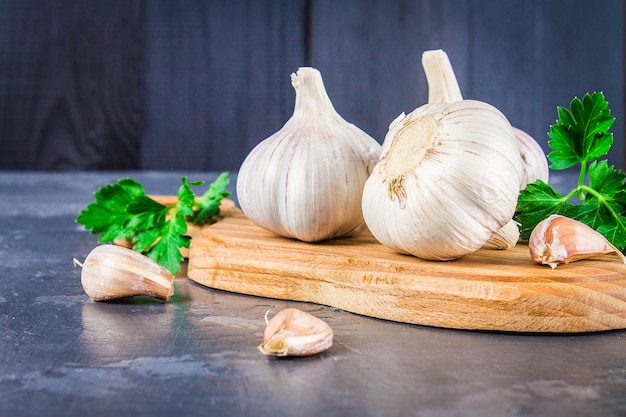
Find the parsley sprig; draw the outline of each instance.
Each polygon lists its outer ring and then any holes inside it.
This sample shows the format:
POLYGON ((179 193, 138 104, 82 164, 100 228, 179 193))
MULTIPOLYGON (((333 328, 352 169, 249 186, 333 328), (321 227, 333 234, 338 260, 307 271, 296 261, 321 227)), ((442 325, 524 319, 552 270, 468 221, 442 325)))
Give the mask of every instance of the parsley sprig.
POLYGON ((608 131, 615 121, 602 92, 584 95, 582 102, 578 97, 572 100, 569 108, 557 107, 559 119, 550 127, 548 144, 552 150, 548 155, 551 170, 560 170, 579 166, 578 184, 570 192, 563 196, 551 186, 540 180, 528 185, 519 195, 516 219, 521 225, 520 230, 521 236, 527 238, 538 223, 552 214, 560 214, 579 220, 600 232, 614 245, 623 251, 626 245, 626 175, 600 158, 607 154, 613 143, 613 134, 608 131))
POLYGON ((94 193, 95 201, 82 210, 76 220, 92 233, 100 235, 99 242, 104 243, 122 240, 129 242, 133 250, 146 255, 167 269, 174 275, 178 272, 183 257, 180 249, 190 247, 190 237, 186 235, 188 222, 194 224, 207 224, 220 212, 220 201, 231 194, 226 189, 229 183, 228 173, 224 172, 211 184, 206 192, 196 199, 191 187, 202 185, 203 181, 188 182, 186 177, 181 177, 182 184, 178 191, 176 204, 164 205, 147 196, 140 182, 130 178, 123 178, 116 183, 103 186, 94 193))

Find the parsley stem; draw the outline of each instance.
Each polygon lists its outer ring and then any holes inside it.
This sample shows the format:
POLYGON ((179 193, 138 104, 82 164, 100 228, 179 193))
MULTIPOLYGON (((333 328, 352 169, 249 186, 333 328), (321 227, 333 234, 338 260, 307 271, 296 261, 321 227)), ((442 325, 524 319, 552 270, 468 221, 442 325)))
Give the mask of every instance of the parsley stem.
POLYGON ((581 165, 580 172, 578 180, 578 188, 577 186, 578 193, 578 197, 582 202, 584 199, 583 192, 584 182, 586 174, 586 161, 581 161, 580 164, 581 165))
POLYGON ((613 218, 618 219, 621 215, 615 211, 611 205, 607 203, 606 198, 602 194, 598 192, 593 188, 589 186, 583 184, 578 186, 576 190, 581 194, 584 191, 593 196, 610 212, 613 218))

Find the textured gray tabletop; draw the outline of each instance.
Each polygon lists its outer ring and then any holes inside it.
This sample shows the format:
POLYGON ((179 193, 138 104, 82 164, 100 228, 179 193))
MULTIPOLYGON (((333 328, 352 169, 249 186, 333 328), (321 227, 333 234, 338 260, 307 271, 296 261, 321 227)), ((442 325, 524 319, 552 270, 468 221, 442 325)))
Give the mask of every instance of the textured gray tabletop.
POLYGON ((618 416, 626 415, 626 332, 620 331, 579 335, 526 335, 450 330, 402 324, 364 317, 323 306, 238 295, 205 288, 181 277, 175 280, 175 295, 169 303, 139 299, 104 303, 92 302, 81 289, 80 270, 72 266, 72 258, 83 259, 98 241, 74 222, 77 213, 93 199, 92 193, 100 186, 128 175, 140 181, 149 193, 175 194, 183 174, 191 180, 212 180, 216 174, 169 172, 73 173, 24 173, 0 172, 0 416, 95 416, 104 415, 189 416, 200 415, 255 416, 618 416), (298 307, 327 321, 336 333, 334 346, 318 356, 295 359, 276 359, 262 355, 257 349, 265 326, 264 317, 266 310, 276 311, 288 306, 298 307))

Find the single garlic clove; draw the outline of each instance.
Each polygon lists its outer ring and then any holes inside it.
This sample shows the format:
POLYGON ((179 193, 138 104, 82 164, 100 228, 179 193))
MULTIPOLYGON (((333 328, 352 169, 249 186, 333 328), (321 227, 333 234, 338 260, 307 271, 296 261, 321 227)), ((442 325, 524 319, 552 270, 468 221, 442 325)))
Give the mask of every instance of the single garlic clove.
POLYGON ((117 299, 136 296, 149 296, 161 299, 166 301, 172 296, 174 291, 172 274, 165 268, 146 256, 127 248, 110 244, 98 246, 91 251, 82 264, 75 259, 75 263, 82 267, 81 282, 85 293, 92 299, 97 301, 117 299))
POLYGON ((264 342, 259 346, 259 350, 266 355, 281 356, 307 356, 316 354, 326 350, 331 347, 333 339, 333 334, 332 330, 328 324, 310 314, 295 308, 287 308, 276 314, 267 324, 264 334, 264 342))
POLYGON ((554 269, 558 264, 567 263, 596 256, 614 253, 621 257, 622 261, 626 264, 626 257, 602 235, 595 230, 581 222, 562 215, 552 215, 539 223, 533 230, 529 239, 529 248, 532 259, 539 264, 548 265, 554 269))
POLYGON ((520 233, 519 230, 519 225, 513 219, 500 229, 493 233, 485 245, 485 247, 493 248, 498 249, 509 249, 515 247, 515 246, 519 240, 520 233))
POLYGON ((523 171, 521 185, 521 189, 525 188, 527 184, 533 183, 537 180, 541 180, 547 183, 549 180, 549 165, 544 151, 534 138, 519 128, 513 127, 513 129, 518 145, 523 164, 523 171))

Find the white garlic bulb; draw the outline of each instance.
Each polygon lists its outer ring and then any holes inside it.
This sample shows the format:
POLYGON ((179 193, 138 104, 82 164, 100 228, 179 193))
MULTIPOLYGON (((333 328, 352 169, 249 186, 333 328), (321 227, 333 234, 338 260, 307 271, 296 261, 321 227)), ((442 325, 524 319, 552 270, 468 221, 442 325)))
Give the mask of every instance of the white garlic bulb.
POLYGON ((290 77, 296 93, 295 109, 292 116, 280 130, 260 143, 248 154, 239 171, 237 181, 237 195, 242 211, 255 224, 280 235, 309 242, 313 242, 352 234, 362 230, 364 225, 361 208, 362 189, 380 153, 380 144, 356 126, 344 120, 335 110, 326 92, 320 72, 313 68, 304 67, 290 77))
MULTIPOLYGON (((363 194, 363 213, 367 226, 378 241, 395 250, 429 260, 450 260, 478 250, 488 241, 492 234, 510 222, 515 211, 522 172, 522 163, 512 127, 504 115, 496 108, 486 103, 473 100, 459 100, 451 102, 432 102, 422 106, 407 115, 402 114, 392 122, 382 147, 382 154, 365 186, 363 194)), ((423 62, 428 74, 429 62, 423 62)))

